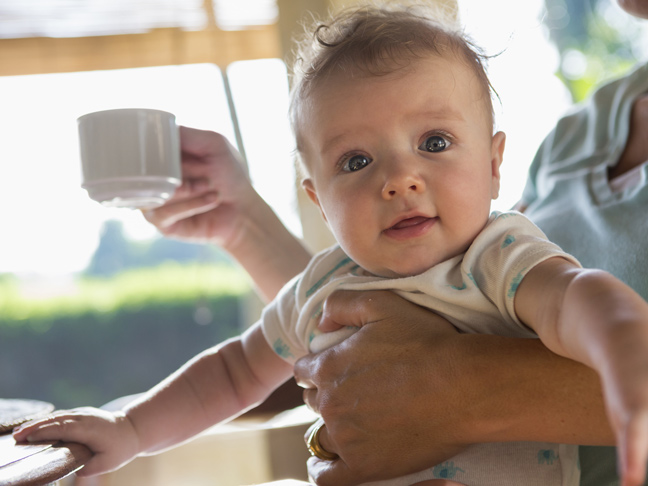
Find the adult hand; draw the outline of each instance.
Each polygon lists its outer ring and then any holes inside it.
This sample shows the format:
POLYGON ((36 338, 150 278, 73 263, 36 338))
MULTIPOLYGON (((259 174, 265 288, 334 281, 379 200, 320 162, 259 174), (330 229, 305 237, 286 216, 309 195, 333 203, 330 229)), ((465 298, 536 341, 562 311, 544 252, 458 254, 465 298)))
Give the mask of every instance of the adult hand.
POLYGON ((325 461, 312 457, 308 461, 309 473, 319 486, 345 486, 412 473, 449 459, 471 443, 526 440, 597 445, 613 445, 614 438, 605 415, 598 376, 592 369, 549 352, 538 339, 520 339, 489 335, 459 334, 444 319, 387 291, 337 291, 326 301, 320 326, 324 330, 333 330, 343 324, 363 327, 347 340, 319 354, 306 356, 297 362, 295 372, 298 383, 305 388, 304 397, 307 404, 322 416, 326 424, 319 436, 323 449, 339 455, 337 460, 325 461))
MULTIPOLYGON (((448 434, 447 440, 437 433, 432 441, 425 430, 442 430, 457 401, 463 402, 461 390, 449 391, 455 399, 429 404, 430 390, 435 390, 435 363, 420 358, 431 353, 437 344, 458 335, 453 327, 444 319, 387 291, 371 291, 365 292, 344 291, 333 294, 326 302, 320 327, 324 330, 332 330, 342 325, 355 325, 363 328, 342 343, 318 355, 310 355, 297 362, 295 372, 297 382, 305 388, 304 399, 311 408, 321 414, 326 424, 319 435, 324 449, 340 454, 336 461, 323 461, 313 457, 308 462, 309 472, 318 485, 350 485, 374 479, 385 479, 420 470, 454 455, 462 449, 461 440, 448 434), (430 415, 429 408, 437 412, 430 415)), ((451 363, 456 359, 441 346, 441 352, 435 355, 438 362, 451 363)), ((444 377, 443 384, 452 383, 452 377, 444 377)), ((446 364, 443 371, 452 373, 452 367, 446 364)))
POLYGON ((212 132, 180 127, 183 182, 172 198, 160 207, 143 212, 145 218, 159 229, 163 235, 195 242, 212 243, 221 247, 237 260, 251 276, 265 300, 271 300, 287 282, 306 267, 311 255, 302 245, 284 226, 272 210, 253 188, 240 155, 222 135, 212 132))
POLYGON ((227 248, 235 239, 240 226, 240 217, 249 205, 254 203, 257 196, 251 185, 245 166, 240 156, 224 136, 217 133, 184 127, 180 127, 180 134, 182 161, 182 184, 170 200, 160 207, 144 211, 145 218, 159 229, 162 234, 197 242, 211 242, 227 248))

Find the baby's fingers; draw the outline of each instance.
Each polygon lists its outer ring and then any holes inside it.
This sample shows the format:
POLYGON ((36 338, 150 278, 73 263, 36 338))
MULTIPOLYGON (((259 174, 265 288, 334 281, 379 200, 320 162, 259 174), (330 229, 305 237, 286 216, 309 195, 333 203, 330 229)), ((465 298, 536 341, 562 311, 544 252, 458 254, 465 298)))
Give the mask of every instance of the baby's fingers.
POLYGON ((28 422, 13 430, 13 438, 18 442, 22 442, 51 441, 60 440, 72 442, 81 442, 78 438, 81 429, 78 425, 78 422, 67 415, 58 414, 54 414, 44 418, 28 422))
POLYGON ((16 441, 43 441, 60 440, 70 442, 78 442, 88 445, 92 448, 93 439, 101 429, 96 428, 115 421, 115 416, 109 412, 89 407, 85 407, 66 411, 58 411, 44 418, 26 423, 14 430, 13 435, 16 441))
MULTIPOLYGON (((50 427, 59 419, 52 415, 46 417, 26 422, 13 429, 13 437, 18 442, 25 442, 29 440, 31 441, 36 439, 28 439, 28 437, 36 436, 40 436, 45 428, 50 427)), ((39 440, 47 440, 45 439, 37 439, 39 440)))
POLYGON ((113 413, 99 409, 91 408, 80 408, 65 412, 58 412, 44 419, 27 423, 15 430, 13 435, 17 442, 54 441, 75 442, 83 444, 93 452, 94 456, 78 474, 82 476, 93 475, 114 470, 128 462, 139 453, 139 439, 133 425, 125 414, 119 412, 113 413))
POLYGON ((622 478, 621 486, 643 486, 646 475, 646 467, 648 459, 648 410, 636 415, 629 421, 623 434, 619 439, 618 449, 619 459, 620 474, 622 478))

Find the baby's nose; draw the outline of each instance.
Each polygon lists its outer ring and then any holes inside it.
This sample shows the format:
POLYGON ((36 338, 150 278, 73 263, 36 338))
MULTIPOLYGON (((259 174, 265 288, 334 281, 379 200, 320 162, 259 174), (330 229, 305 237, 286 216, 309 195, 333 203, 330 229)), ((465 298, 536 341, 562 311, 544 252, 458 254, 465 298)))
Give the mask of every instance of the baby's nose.
POLYGON ((406 169, 400 168, 391 172, 382 189, 382 196, 386 199, 391 199, 400 196, 404 196, 408 194, 421 192, 425 190, 425 184, 422 178, 417 171, 410 169, 406 169))

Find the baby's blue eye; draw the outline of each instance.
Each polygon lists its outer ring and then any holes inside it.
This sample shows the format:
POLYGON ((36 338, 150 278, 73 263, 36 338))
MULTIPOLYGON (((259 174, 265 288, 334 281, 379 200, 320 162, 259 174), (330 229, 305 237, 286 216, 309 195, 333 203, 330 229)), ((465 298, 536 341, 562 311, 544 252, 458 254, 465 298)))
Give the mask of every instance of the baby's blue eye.
POLYGON ((369 165, 372 161, 371 159, 363 155, 354 155, 347 160, 343 166, 343 170, 348 172, 352 172, 360 170, 369 165))
POLYGON ((430 152, 440 152, 446 149, 451 143, 441 136, 437 135, 433 135, 426 138, 424 142, 418 149, 424 150, 430 152))

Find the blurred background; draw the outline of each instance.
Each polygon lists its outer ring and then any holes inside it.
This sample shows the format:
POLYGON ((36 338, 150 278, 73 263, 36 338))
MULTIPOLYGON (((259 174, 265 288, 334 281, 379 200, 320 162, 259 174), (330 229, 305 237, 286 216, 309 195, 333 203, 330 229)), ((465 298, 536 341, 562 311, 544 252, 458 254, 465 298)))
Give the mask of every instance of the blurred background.
MULTIPOLYGON (((201 350, 239 332, 257 318, 259 305, 250 282, 228 255, 214 247, 193 245, 163 238, 135 211, 105 208, 90 200, 81 188, 76 118, 86 113, 109 108, 140 107, 161 109, 175 113, 180 124, 222 132, 244 153, 254 185, 293 233, 315 250, 324 243, 310 227, 315 214, 297 191, 292 156, 293 142, 287 122, 289 39, 305 9, 324 10, 342 2, 307 0, 0 0, 0 346, 0 397, 43 399, 62 407, 102 404, 117 397, 144 391, 201 350)), ((468 34, 493 57, 488 71, 501 101, 496 103, 497 126, 508 134, 500 199, 493 204, 493 209, 509 209, 522 194, 527 169, 540 142, 566 108, 587 97, 594 85, 623 73, 648 56, 648 39, 636 21, 619 10, 614 0, 459 0, 459 16, 468 34)))

